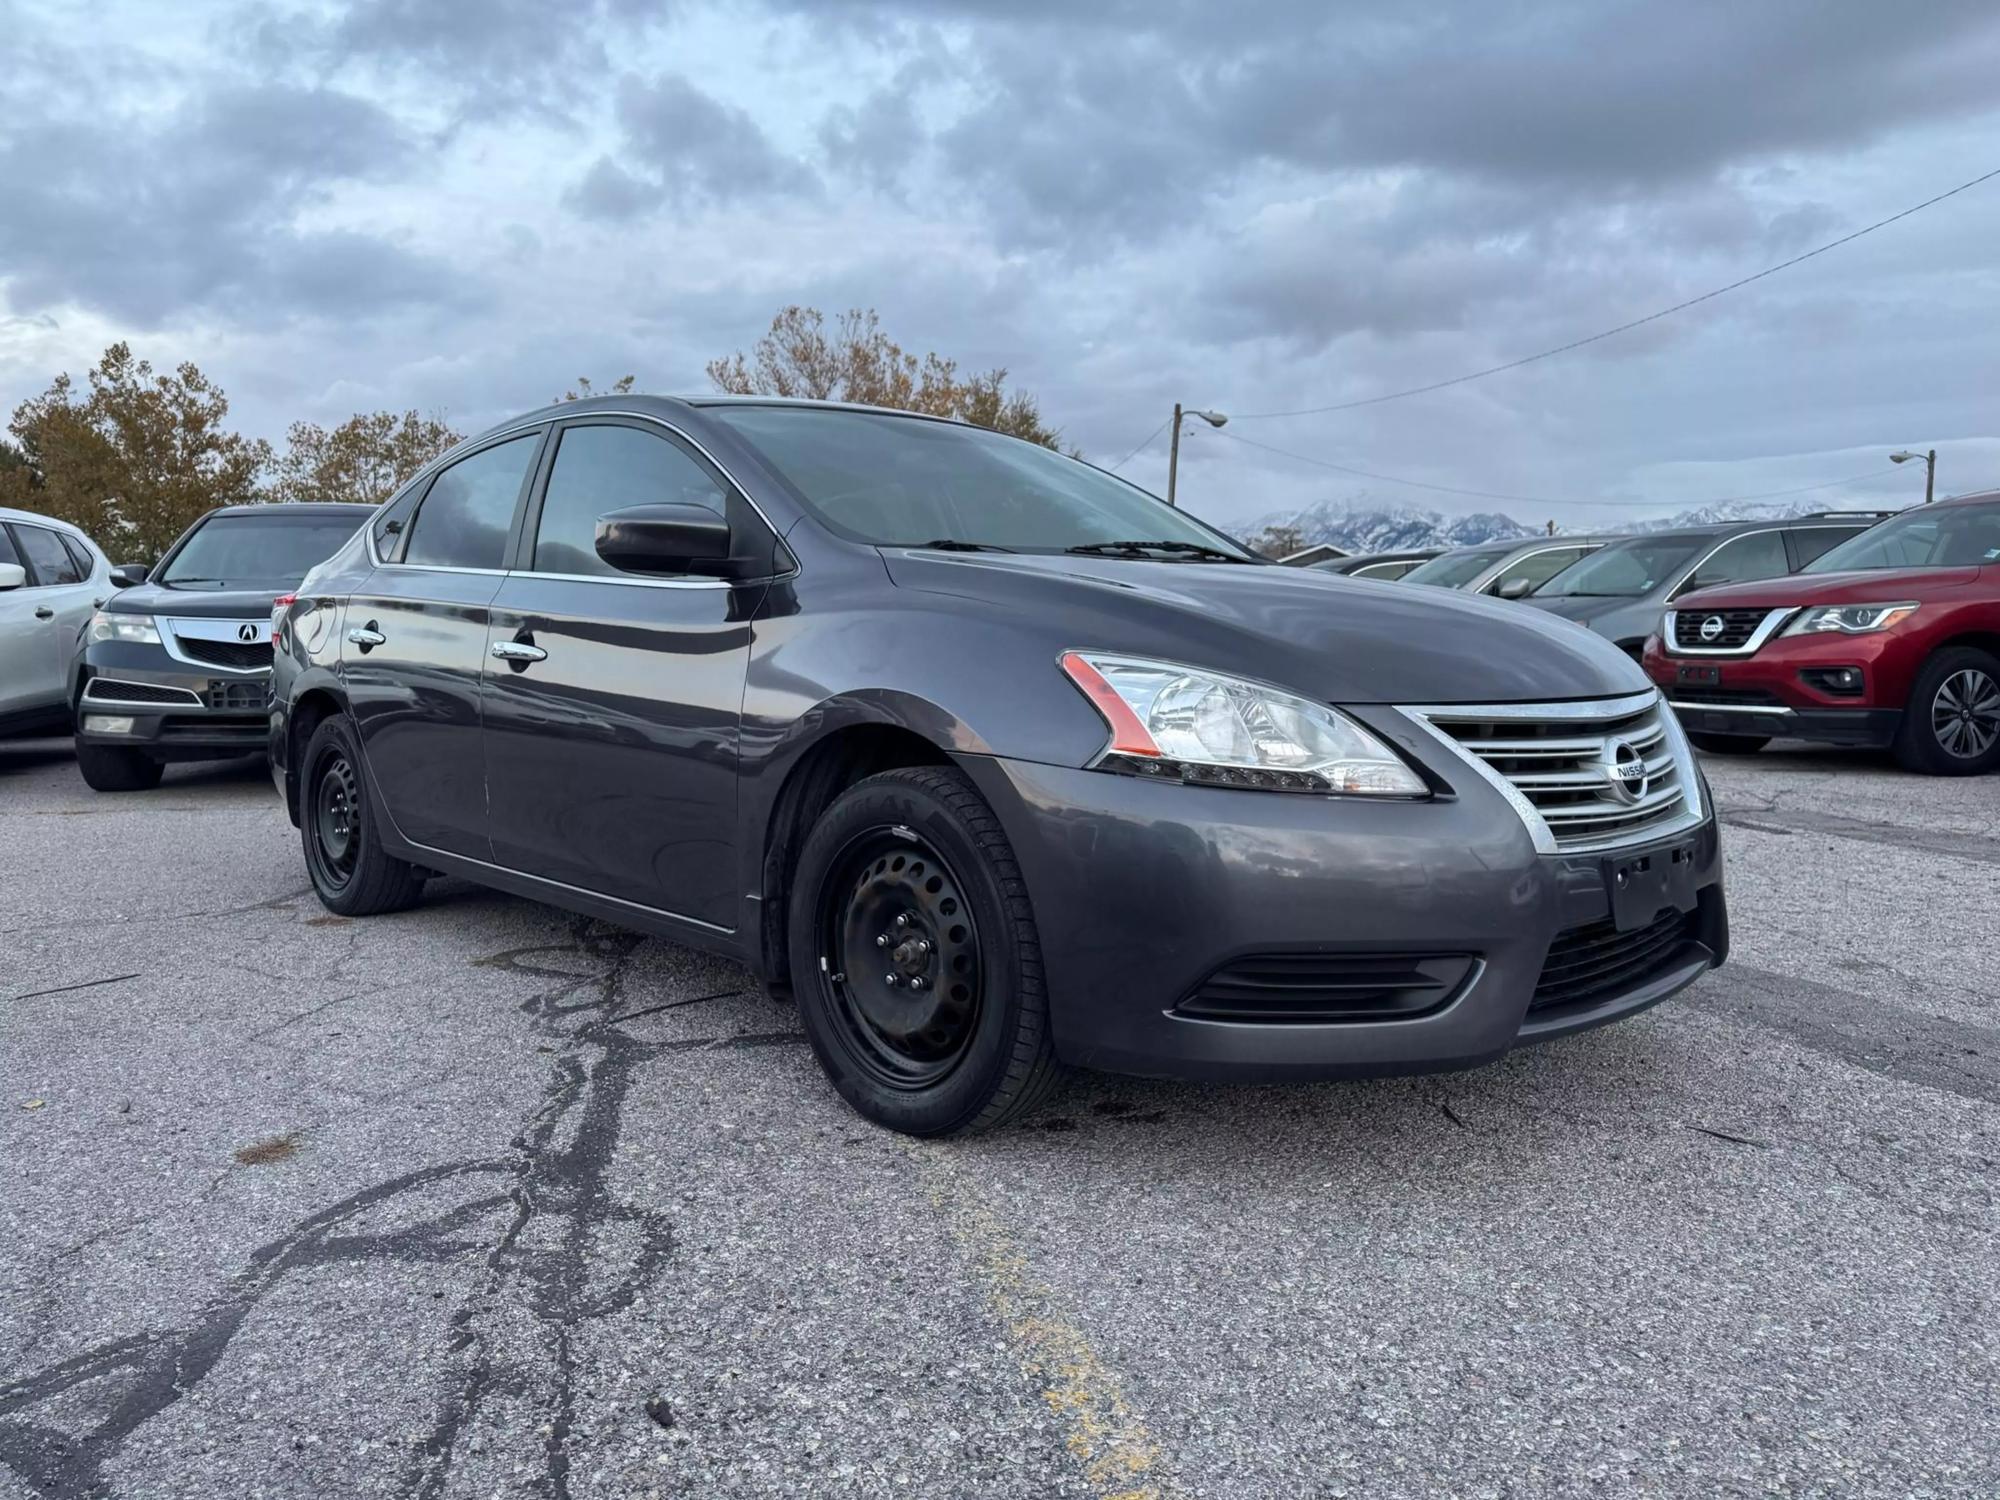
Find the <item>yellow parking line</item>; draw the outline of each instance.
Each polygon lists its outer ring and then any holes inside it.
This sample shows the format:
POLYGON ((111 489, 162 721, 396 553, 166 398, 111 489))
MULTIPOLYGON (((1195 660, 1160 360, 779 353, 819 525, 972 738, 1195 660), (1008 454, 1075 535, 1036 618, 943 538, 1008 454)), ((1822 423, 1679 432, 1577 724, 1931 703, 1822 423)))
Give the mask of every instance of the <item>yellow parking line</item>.
POLYGON ((1082 1330, 1065 1315, 1053 1290, 1031 1276, 1024 1252, 948 1150, 930 1143, 909 1143, 926 1178, 929 1194, 982 1287, 989 1306, 1007 1335, 1024 1373, 1042 1388, 1043 1400, 1067 1425, 1066 1445, 1101 1500, 1173 1500, 1175 1492, 1165 1473, 1161 1449, 1148 1431, 1143 1415, 1125 1398, 1117 1375, 1102 1362, 1082 1330))

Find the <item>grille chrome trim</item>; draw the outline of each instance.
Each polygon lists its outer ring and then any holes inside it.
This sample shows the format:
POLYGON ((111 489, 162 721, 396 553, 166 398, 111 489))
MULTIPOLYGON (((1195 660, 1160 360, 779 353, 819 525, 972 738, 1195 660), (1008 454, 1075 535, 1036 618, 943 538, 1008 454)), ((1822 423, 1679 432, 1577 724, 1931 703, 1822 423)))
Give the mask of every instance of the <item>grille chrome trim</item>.
POLYGON ((1683 645, 1678 638, 1678 610, 1668 610, 1663 614, 1661 638, 1667 654, 1679 656, 1718 656, 1739 657, 1753 655, 1781 628, 1800 612, 1801 606, 1772 608, 1741 646, 1711 647, 1683 645))
POLYGON ((234 647, 250 644, 242 641, 238 632, 241 626, 248 624, 259 627, 258 640, 269 650, 269 616, 252 619, 228 618, 224 619, 178 618, 160 616, 155 619, 160 629, 162 645, 168 655, 205 673, 221 673, 244 677, 270 673, 269 661, 257 666, 237 667, 191 655, 183 647, 183 641, 199 641, 234 647))
POLYGON ((1693 751, 1672 711, 1656 689, 1617 698, 1536 704, 1402 706, 1400 710, 1496 789, 1518 813, 1540 854, 1573 854, 1614 850, 1698 827, 1706 818, 1693 751), (1637 754, 1648 782, 1665 781, 1626 801, 1601 767, 1621 740, 1637 754), (1528 735, 1504 733, 1513 725, 1561 730, 1598 726, 1597 733, 1528 735))

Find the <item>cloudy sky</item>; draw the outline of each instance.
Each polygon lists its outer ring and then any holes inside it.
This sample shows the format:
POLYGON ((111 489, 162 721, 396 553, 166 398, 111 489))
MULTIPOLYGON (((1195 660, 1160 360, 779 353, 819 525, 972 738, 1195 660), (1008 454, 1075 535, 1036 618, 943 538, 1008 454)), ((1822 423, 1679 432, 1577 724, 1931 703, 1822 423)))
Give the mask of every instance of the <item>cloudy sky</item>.
MULTIPOLYGON (((1007 368, 1093 460, 1112 464, 1163 423, 1175 399, 1239 415, 1183 442, 1183 500, 1222 523, 1327 499, 1552 516, 1571 526, 1866 474, 1824 494, 1830 504, 1909 500, 1923 476, 1885 464, 1892 447, 1937 445, 1941 491, 2000 487, 2000 179, 1737 293, 1570 355, 1433 394, 1325 415, 1255 420, 1243 415, 1352 401, 1484 367, 1588 334, 1747 275, 2000 166, 2000 11, 1990 0, 1610 3, 1053 0, 805 0, 761 4, 370 1, 304 6, 0 3, 0 401, 7 409, 121 337, 159 365, 191 358, 226 386, 244 429, 277 439, 290 420, 414 405, 474 428, 556 396, 577 376, 637 375, 642 390, 700 391, 707 359, 749 345, 783 303, 874 307, 903 344, 1007 368), (1533 498, 1502 504, 1352 476, 1237 441, 1439 486, 1533 498)), ((1164 433, 1122 471, 1163 489, 1164 433)))

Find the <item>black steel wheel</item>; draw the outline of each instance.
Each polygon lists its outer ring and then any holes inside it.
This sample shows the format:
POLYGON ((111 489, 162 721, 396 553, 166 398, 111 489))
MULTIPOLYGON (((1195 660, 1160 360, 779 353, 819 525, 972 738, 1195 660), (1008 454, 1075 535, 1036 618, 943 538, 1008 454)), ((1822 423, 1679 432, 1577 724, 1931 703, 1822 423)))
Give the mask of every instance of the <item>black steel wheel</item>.
POLYGON ((1974 775, 2000 767, 2000 661, 1988 652, 1972 647, 1952 647, 1935 653, 1918 671, 1895 743, 1897 758, 1907 768, 1939 775, 1974 775))
POLYGON ((814 1053, 836 1088, 858 1112, 885 1126, 915 1135, 949 1135, 989 1128, 1040 1102, 1059 1075, 1050 1036, 1039 945, 1025 883, 999 822, 964 774, 952 768, 925 766, 881 773, 846 790, 823 812, 800 850, 788 904, 788 950, 793 988, 814 1053))
POLYGON ((963 1061, 975 1033, 983 976, 977 926, 956 874, 934 846, 910 829, 884 826, 858 833, 839 854, 823 893, 820 960, 841 1026, 840 1037, 855 1065, 884 1087, 902 1090, 932 1088, 963 1061))
POLYGON ((334 716, 317 725, 301 761, 299 825, 308 870, 321 903, 335 913, 351 916, 368 915, 407 908, 421 897, 423 873, 383 851, 368 798, 354 729, 344 716, 334 716))

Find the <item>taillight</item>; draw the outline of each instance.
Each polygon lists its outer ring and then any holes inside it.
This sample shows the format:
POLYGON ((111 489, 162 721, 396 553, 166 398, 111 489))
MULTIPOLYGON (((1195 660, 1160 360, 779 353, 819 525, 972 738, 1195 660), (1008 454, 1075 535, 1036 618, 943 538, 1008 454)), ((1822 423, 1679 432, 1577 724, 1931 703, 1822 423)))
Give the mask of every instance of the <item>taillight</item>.
POLYGON ((272 612, 271 634, 270 641, 274 648, 279 644, 280 629, 284 613, 297 599, 294 593, 274 597, 271 608, 272 612))

